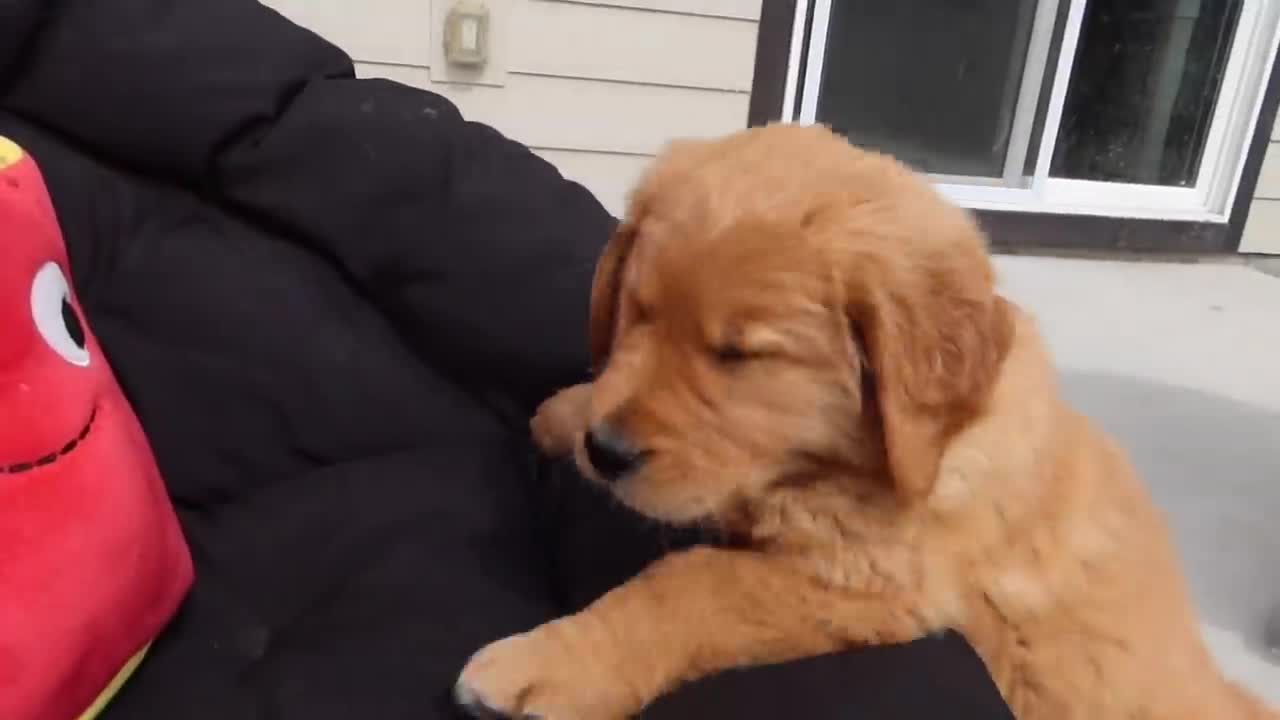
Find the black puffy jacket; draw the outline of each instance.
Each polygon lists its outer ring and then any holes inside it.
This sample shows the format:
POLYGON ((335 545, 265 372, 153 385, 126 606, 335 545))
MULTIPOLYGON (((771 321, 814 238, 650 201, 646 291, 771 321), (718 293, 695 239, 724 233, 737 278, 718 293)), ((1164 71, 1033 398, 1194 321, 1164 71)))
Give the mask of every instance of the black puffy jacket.
MULTIPOLYGON (((198 580, 182 611, 104 717, 225 720, 426 719, 450 716, 446 691, 468 655, 486 642, 555 617, 621 580, 669 544, 573 482, 553 482, 530 448, 524 419, 539 400, 587 372, 585 321, 593 262, 615 222, 586 191, 495 130, 467 121, 437 95, 384 81, 355 79, 348 56, 252 0, 0 0, 0 131, 26 147, 41 164, 60 216, 82 304, 151 440, 195 557, 198 580)), ((956 636, 721 676, 685 689, 645 713, 652 718, 1007 718, 1007 712, 977 658, 956 636)))

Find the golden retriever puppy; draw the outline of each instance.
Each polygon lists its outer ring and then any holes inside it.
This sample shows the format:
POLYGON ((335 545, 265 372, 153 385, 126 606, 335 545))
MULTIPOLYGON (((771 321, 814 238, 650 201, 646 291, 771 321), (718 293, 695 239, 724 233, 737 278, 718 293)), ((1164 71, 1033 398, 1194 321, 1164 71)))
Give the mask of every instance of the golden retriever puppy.
POLYGON ((1016 715, 1023 720, 1226 720, 1277 716, 1221 676, 1203 644, 1165 524, 1118 445, 1060 399, 1051 362, 1030 318, 997 293, 984 239, 969 214, 947 203, 923 180, 889 158, 857 149, 825 129, 777 125, 716 140, 674 143, 633 192, 627 217, 598 265, 589 321, 597 379, 549 399, 532 423, 536 438, 549 451, 574 452, 582 470, 632 508, 667 523, 712 523, 735 541, 670 555, 581 612, 493 644, 476 653, 460 675, 456 697, 481 717, 605 720, 628 717, 674 686, 727 668, 811 656, 856 645, 907 641, 944 628, 958 628, 979 652, 1016 715))

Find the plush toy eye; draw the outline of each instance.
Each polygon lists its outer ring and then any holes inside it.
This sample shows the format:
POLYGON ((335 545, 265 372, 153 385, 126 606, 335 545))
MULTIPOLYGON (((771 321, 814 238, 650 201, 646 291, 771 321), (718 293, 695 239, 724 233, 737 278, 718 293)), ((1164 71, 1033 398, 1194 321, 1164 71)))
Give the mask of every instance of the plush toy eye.
POLYGON ((68 283, 58 263, 50 262, 40 268, 33 281, 31 292, 31 309, 34 322, 39 333, 50 347, 69 363, 83 367, 89 365, 90 361, 84 327, 76 310, 71 303, 68 283))

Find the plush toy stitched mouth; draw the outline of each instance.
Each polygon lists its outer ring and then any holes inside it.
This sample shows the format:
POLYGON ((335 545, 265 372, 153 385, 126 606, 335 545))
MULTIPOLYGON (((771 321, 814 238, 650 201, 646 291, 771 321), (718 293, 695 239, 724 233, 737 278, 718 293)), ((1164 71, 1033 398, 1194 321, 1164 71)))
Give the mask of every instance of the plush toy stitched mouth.
POLYGON ((16 463, 5 466, 0 466, 0 475, 7 474, 17 474, 27 472, 50 465, 74 451, 87 437, 91 431, 99 409, 95 406, 84 426, 77 435, 67 442, 59 449, 31 461, 16 463))

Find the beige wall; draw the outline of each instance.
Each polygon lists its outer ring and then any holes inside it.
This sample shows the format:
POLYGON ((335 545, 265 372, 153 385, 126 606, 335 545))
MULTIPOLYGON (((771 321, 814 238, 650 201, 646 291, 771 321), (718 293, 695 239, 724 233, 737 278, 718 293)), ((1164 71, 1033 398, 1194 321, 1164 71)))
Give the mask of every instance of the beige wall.
POLYGON ((1270 144, 1265 155, 1253 201, 1245 227, 1241 244, 1241 251, 1252 253, 1280 254, 1280 118, 1272 131, 1270 144))
POLYGON ((456 103, 467 118, 483 122, 528 145, 574 179, 586 184, 614 213, 621 212, 625 192, 654 153, 670 138, 722 134, 745 126, 761 0, 487 0, 493 23, 492 61, 478 74, 449 66, 444 60, 441 40, 444 17, 454 0, 265 0, 267 4, 341 46, 352 55, 362 76, 388 78, 438 92, 456 103))

